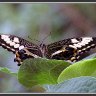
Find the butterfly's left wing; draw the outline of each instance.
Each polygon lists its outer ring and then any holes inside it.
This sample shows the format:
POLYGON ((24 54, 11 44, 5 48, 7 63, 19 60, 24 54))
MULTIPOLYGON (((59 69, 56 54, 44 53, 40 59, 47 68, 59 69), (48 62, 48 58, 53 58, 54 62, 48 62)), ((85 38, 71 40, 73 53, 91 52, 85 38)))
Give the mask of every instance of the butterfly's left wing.
POLYGON ((62 40, 48 45, 46 47, 45 57, 49 58, 50 59, 65 60, 73 62, 80 60, 83 56, 83 54, 96 46, 96 38, 94 37, 83 37, 79 38, 71 38, 62 40))
POLYGON ((8 35, 4 34, 2 35, 0 35, 0 46, 4 47, 3 48, 8 50, 9 51, 14 53, 15 54, 16 54, 15 62, 16 60, 18 63, 22 63, 20 62, 29 57, 34 58, 42 57, 42 55, 41 51, 38 46, 20 37, 12 35, 8 35))

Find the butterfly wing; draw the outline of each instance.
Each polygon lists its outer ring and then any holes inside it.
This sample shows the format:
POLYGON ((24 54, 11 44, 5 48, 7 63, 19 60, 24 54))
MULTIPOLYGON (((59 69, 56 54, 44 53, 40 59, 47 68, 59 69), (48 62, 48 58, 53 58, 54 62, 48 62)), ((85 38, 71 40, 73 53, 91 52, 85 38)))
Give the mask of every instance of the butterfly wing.
POLYGON ((19 62, 28 57, 28 55, 31 55, 31 57, 36 58, 36 55, 38 57, 42 57, 42 55, 41 51, 38 46, 22 38, 12 35, 8 35, 2 34, 4 35, 0 35, 0 46, 1 46, 9 51, 14 53, 15 55, 16 53, 16 57, 18 57, 17 63, 18 62, 19 62), (27 55, 24 55, 25 54, 27 55))
POLYGON ((83 54, 96 46, 96 38, 95 37, 91 38, 93 37, 82 37, 80 38, 71 38, 63 40, 50 44, 46 46, 46 49, 45 56, 50 59, 67 60, 73 62, 80 60, 82 58, 83 54))
POLYGON ((89 37, 73 38, 65 39, 48 45, 45 45, 45 43, 43 48, 32 43, 22 38, 12 35, 0 35, 0 45, 9 51, 10 51, 17 55, 16 56, 15 61, 18 61, 16 62, 20 63, 24 60, 28 58, 37 58, 45 56, 46 58, 51 59, 64 60, 68 60, 74 62, 72 61, 76 61, 80 60, 80 59, 83 55, 83 54, 96 46, 96 38, 94 37, 89 37))

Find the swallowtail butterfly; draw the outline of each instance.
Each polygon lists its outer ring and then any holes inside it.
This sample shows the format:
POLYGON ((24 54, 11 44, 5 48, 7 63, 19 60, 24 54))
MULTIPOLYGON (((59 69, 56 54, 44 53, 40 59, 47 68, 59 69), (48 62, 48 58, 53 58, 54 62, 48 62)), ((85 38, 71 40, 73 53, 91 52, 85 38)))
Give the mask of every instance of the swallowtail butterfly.
POLYGON ((28 58, 42 58, 44 57, 50 59, 64 60, 73 62, 78 61, 79 61, 83 54, 96 46, 96 38, 94 37, 86 37, 74 38, 70 38, 59 41, 48 45, 43 44, 37 45, 30 42, 20 37, 12 35, 8 35, 2 34, 4 35, 0 35, 0 46, 1 46, 9 51, 14 53, 15 54, 15 58, 14 61, 17 62, 18 62, 18 66, 20 66, 23 61, 24 60, 28 58))

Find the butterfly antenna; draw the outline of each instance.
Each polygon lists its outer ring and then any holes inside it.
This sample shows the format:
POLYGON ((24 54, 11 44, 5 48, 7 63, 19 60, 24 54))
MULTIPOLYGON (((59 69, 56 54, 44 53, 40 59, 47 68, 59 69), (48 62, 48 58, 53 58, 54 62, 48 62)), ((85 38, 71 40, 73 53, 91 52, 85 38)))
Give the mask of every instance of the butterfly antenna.
POLYGON ((51 31, 45 38, 44 37, 41 43, 42 45, 44 41, 45 40, 51 35, 51 31))
POLYGON ((36 41, 40 43, 40 41, 36 39, 32 39, 29 35, 28 37, 31 41, 32 40, 36 41))

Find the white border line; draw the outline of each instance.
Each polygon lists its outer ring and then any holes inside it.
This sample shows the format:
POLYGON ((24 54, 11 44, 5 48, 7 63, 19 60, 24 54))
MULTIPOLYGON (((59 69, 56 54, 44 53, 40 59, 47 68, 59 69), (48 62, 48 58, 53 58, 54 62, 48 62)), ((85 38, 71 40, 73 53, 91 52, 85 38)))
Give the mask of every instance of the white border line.
POLYGON ((50 3, 60 3, 73 4, 84 4, 82 3, 86 4, 90 4, 88 3, 92 4, 96 3, 96 2, 64 2, 60 1, 62 2, 0 2, 0 4, 7 3, 7 4, 10 3, 10 4, 13 3, 27 3, 25 4, 32 3, 45 3, 43 4, 50 3))

